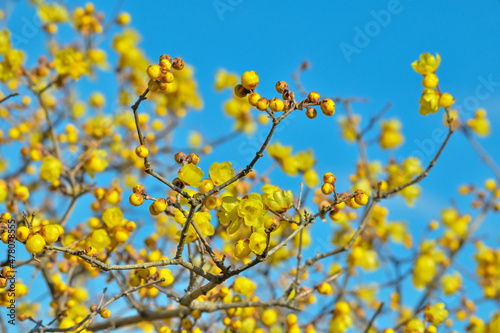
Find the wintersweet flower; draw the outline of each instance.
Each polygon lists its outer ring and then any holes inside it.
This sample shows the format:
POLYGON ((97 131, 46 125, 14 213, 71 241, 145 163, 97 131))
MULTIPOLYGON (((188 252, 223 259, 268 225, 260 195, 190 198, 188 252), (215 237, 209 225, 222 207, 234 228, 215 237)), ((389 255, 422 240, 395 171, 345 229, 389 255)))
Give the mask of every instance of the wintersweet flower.
POLYGON ((237 293, 241 294, 245 296, 249 296, 253 293, 256 288, 256 284, 252 281, 245 277, 237 277, 233 283, 233 290, 237 293))
POLYGON ((69 17, 69 15, 65 7, 56 3, 51 3, 49 4, 45 3, 41 3, 38 9, 38 14, 42 22, 46 24, 49 23, 59 23, 67 21, 69 17))
POLYGON ((238 78, 235 73, 230 73, 222 69, 223 70, 219 70, 216 74, 215 83, 215 89, 218 90, 222 90, 226 88, 231 88, 231 89, 238 84, 238 78))
POLYGON ((260 195, 256 193, 250 193, 247 198, 243 199, 239 202, 238 209, 238 215, 242 217, 246 226, 258 228, 262 226, 264 222, 264 216, 266 212, 265 208, 260 195))
POLYGON ((436 90, 430 89, 424 89, 422 93, 420 101, 419 100, 420 106, 419 111, 422 115, 426 116, 430 113, 436 113, 439 109, 439 99, 440 95, 439 94, 436 90))
POLYGON ((218 215, 220 223, 224 225, 228 225, 228 233, 231 234, 237 231, 241 225, 243 219, 238 213, 239 204, 240 200, 231 196, 227 196, 222 199, 222 208, 219 212, 218 215))
POLYGON ((413 318, 415 319, 411 319, 405 326, 404 333, 424 333, 424 331, 425 327, 423 322, 419 319, 417 318, 413 318))
POLYGON ((424 287, 431 281, 435 274, 437 269, 436 264, 435 258, 430 255, 421 255, 416 261, 413 276, 413 282, 416 288, 420 289, 424 287))
POLYGON ((211 218, 211 214, 208 212, 196 212, 193 216, 193 220, 196 224, 204 237, 213 235, 215 231, 214 227, 210 224, 211 218))
POLYGON ((249 247, 251 251, 258 255, 261 255, 264 251, 266 247, 267 241, 267 239, 265 235, 259 232, 253 232, 250 237, 250 240, 249 247))
POLYGON ((306 171, 313 167, 316 162, 313 156, 313 154, 312 150, 308 150, 306 151, 297 153, 295 157, 296 161, 297 161, 298 165, 297 167, 299 171, 306 171))
POLYGON ((45 156, 42 161, 42 165, 40 169, 40 178, 49 182, 53 182, 58 179, 62 171, 63 167, 62 163, 56 158, 51 156, 45 156))
POLYGON ((293 203, 293 195, 291 191, 277 190, 271 193, 262 193, 262 199, 268 209, 277 213, 283 213, 290 209, 293 203))
POLYGON ((460 275, 456 273, 452 275, 445 275, 442 279, 442 283, 443 291, 445 295, 451 295, 456 293, 461 286, 462 285, 462 281, 460 275))
POLYGON ((0 203, 4 202, 7 197, 7 184, 4 179, 0 179, 0 203))
POLYGON ((234 251, 234 256, 239 259, 242 259, 246 257, 250 254, 251 250, 249 246, 249 240, 238 240, 238 241, 235 246, 234 251))
POLYGON ((108 208, 103 212, 102 219, 102 220, 108 228, 112 228, 116 226, 120 226, 124 220, 123 218, 123 214, 119 207, 110 207, 112 208, 108 208))
POLYGON ((6 53, 11 47, 10 37, 10 33, 9 30, 5 29, 0 31, 0 55, 2 55, 6 53))
POLYGON ((87 62, 83 59, 83 55, 78 51, 77 51, 72 48, 67 48, 57 52, 54 59, 54 64, 55 68, 59 75, 68 75, 76 80, 80 78, 82 74, 88 74, 88 66, 87 62))
POLYGON ((425 54, 421 54, 420 59, 412 63, 412 66, 415 71, 420 74, 425 75, 427 74, 436 72, 441 60, 440 56, 436 52, 436 57, 428 53, 423 53, 425 54))
MULTIPOLYGON (((92 151, 84 163, 84 168, 89 174, 93 179, 94 175, 94 172, 103 172, 108 165, 108 163, 106 159, 107 153, 105 150, 102 150, 98 149, 100 150, 96 150, 92 151)), ((82 157, 84 156, 83 154, 82 157)))
POLYGON ((109 237, 108 232, 104 229, 98 229, 94 231, 88 236, 88 237, 86 241, 88 247, 92 247, 94 248, 99 252, 101 252, 112 243, 109 237))
POLYGON ((280 160, 280 161, 282 169, 285 173, 294 176, 298 173, 299 169, 299 163, 296 158, 297 157, 291 156, 287 156, 280 160))
POLYGON ((448 311, 445 308, 445 307, 444 303, 438 303, 424 310, 425 319, 434 325, 440 325, 443 321, 448 315, 448 311))
POLYGON ((278 160, 280 160, 286 157, 291 155, 292 150, 292 146, 283 146, 278 142, 275 143, 268 146, 267 150, 270 156, 278 160))
POLYGON ((350 314, 350 308, 348 304, 343 301, 339 301, 335 306, 334 310, 334 314, 331 321, 329 331, 331 333, 341 333, 345 332, 353 325, 352 318, 350 314))
POLYGON ((233 177, 234 177, 234 170, 232 167, 231 163, 226 161, 227 162, 218 163, 216 162, 211 165, 209 171, 209 176, 213 183, 213 184, 217 186, 222 184, 227 181, 233 177))
POLYGON ((380 144, 382 148, 387 149, 391 149, 395 148, 399 146, 403 143, 404 139, 403 135, 401 133, 401 123, 396 119, 392 119, 381 123, 382 131, 380 138, 380 144))
POLYGON ((478 109, 475 114, 474 118, 470 119, 467 121, 467 125, 477 134, 481 136, 487 136, 490 132, 490 123, 488 119, 486 118, 487 112, 483 109, 478 109))
POLYGON ((313 187, 318 185, 319 183, 319 177, 316 171, 312 169, 308 169, 310 170, 305 171, 303 175, 304 180, 307 186, 309 187, 313 187))
POLYGON ((195 165, 190 163, 185 165, 179 170, 177 175, 179 179, 181 179, 186 185, 195 187, 199 187, 201 183, 201 179, 203 178, 204 173, 200 168, 195 165))

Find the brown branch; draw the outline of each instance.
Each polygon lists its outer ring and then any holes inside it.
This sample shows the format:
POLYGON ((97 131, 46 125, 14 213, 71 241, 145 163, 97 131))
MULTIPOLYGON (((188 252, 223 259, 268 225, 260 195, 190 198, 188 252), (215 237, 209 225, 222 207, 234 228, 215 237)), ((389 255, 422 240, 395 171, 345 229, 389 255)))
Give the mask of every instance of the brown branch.
POLYGON ((11 98, 19 95, 19 93, 12 93, 8 95, 0 100, 0 104, 4 102, 5 101, 6 101, 11 98))
POLYGON ((364 329, 364 333, 368 333, 374 322, 376 318, 381 312, 384 305, 384 302, 382 302, 379 306, 378 308, 370 320, 365 330, 364 329))
POLYGON ((152 262, 148 262, 139 264, 117 265, 107 264, 99 260, 85 254, 85 251, 81 250, 75 250, 52 245, 48 245, 44 248, 47 250, 62 252, 77 256, 89 263, 105 271, 116 270, 131 270, 152 267, 175 265, 179 265, 203 277, 209 281, 214 281, 219 280, 217 276, 210 273, 206 272, 201 268, 181 258, 175 259, 168 259, 152 262))
POLYGON ((452 120, 449 115, 448 109, 447 111, 449 126, 448 134, 445 139, 441 145, 438 151, 425 170, 419 175, 409 182, 390 190, 381 193, 380 196, 382 198, 386 198, 395 194, 406 188, 419 182, 429 175, 429 171, 433 168, 445 147, 454 131, 454 130, 451 124, 452 120))

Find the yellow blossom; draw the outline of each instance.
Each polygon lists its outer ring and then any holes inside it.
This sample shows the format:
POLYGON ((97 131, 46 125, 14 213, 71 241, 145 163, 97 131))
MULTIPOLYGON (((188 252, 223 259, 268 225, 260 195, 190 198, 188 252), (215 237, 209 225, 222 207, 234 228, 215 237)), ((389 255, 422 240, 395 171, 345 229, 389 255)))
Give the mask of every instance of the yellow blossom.
POLYGON ((436 54, 436 57, 428 53, 423 53, 425 54, 421 54, 420 59, 412 63, 412 66, 415 71, 420 74, 425 75, 427 74, 436 72, 441 60, 439 54, 436 54))
POLYGON ((266 236, 263 234, 259 232, 253 232, 250 237, 250 240, 249 247, 251 251, 258 255, 261 255, 264 251, 266 247, 267 241, 266 236))
POLYGON ((420 106, 419 111, 422 115, 426 116, 430 113, 436 113, 439 109, 439 99, 440 95, 439 94, 436 90, 430 89, 424 89, 422 93, 420 101, 419 100, 420 106))
POLYGON ((251 295, 254 291, 256 288, 256 284, 252 281, 245 277, 237 277, 233 283, 233 290, 237 293, 247 296, 251 295))
POLYGON ((191 163, 185 165, 179 170, 177 175, 179 179, 181 179, 186 185, 195 187, 199 187, 201 183, 201 179, 203 178, 204 172, 197 166, 191 163))
POLYGON ((209 174, 210 178, 214 184, 215 185, 217 186, 222 184, 227 181, 233 177, 234 177, 234 171, 232 167, 231 163, 226 161, 227 162, 218 163, 216 162, 211 165, 209 170, 209 174))
MULTIPOLYGON (((290 209, 293 203, 293 195, 291 191, 276 190, 272 192, 264 192, 262 195, 262 200, 269 210, 273 211, 277 213, 283 213, 290 209)), ((264 187, 261 189, 264 190, 264 187)))
POLYGON ((43 158, 42 165, 40 169, 40 178, 49 182, 52 182, 58 179, 62 171, 63 167, 62 163, 56 158, 51 156, 47 156, 43 158))
POLYGON ((109 229, 113 228, 113 227, 122 225, 124 220, 123 218, 123 214, 119 207, 112 207, 107 209, 103 212, 102 219, 102 220, 109 229))
POLYGON ((67 48, 57 52, 54 59, 54 65, 59 75, 67 75, 71 76, 75 80, 80 78, 82 74, 88 74, 88 64, 84 61, 83 56, 80 52, 75 50, 72 48, 67 48))

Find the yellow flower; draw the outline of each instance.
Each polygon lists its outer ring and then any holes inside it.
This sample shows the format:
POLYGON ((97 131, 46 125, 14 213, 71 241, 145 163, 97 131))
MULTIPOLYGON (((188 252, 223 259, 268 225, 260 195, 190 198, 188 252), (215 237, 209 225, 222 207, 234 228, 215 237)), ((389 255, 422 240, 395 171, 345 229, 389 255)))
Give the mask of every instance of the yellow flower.
POLYGON ((436 57, 428 53, 423 53, 425 54, 421 54, 420 59, 412 63, 412 66, 415 71, 420 74, 425 75, 427 74, 436 72, 441 60, 439 54, 436 54, 436 57))
POLYGON ((441 324, 444 319, 448 316, 448 312, 445 308, 445 307, 444 303, 438 303, 424 310, 424 314, 426 319, 431 323, 436 326, 441 324))
POLYGON ((352 317, 350 315, 350 308, 348 304, 344 301, 340 301, 335 305, 334 310, 334 314, 331 321, 330 326, 329 333, 342 333, 346 331, 353 325, 352 321, 352 317))
POLYGON ((242 259, 246 257, 250 254, 251 250, 249 246, 249 241, 247 240, 238 240, 238 241, 235 246, 234 251, 235 258, 242 259))
POLYGON ((280 160, 286 157, 291 155, 292 150, 292 146, 283 146, 278 142, 275 143, 268 146, 267 150, 270 156, 278 160, 280 160))
POLYGON ((177 175, 179 179, 181 179, 186 185, 195 187, 199 187, 201 183, 201 179, 203 178, 204 173, 200 168, 195 165, 191 163, 185 165, 179 170, 177 175))
POLYGON ((247 198, 240 201, 238 208, 238 213, 244 220, 245 225, 257 228, 261 227, 264 223, 264 216, 266 212, 260 195, 256 193, 250 193, 247 198))
POLYGON ((319 177, 316 171, 312 169, 310 169, 305 172, 304 171, 303 177, 305 182, 307 186, 312 187, 317 186, 319 183, 319 177))
POLYGON ((430 255, 421 255, 416 261, 413 276, 413 282, 416 288, 420 289, 427 285, 431 281, 434 276, 436 272, 436 262, 434 257, 430 255))
POLYGON ((483 109, 478 109, 475 114, 475 117, 467 121, 467 125, 475 132, 479 135, 481 136, 485 136, 489 134, 490 132, 490 123, 486 116, 487 115, 485 110, 483 109))
POLYGON ((193 216, 193 220, 197 225, 200 231, 204 237, 213 235, 215 231, 214 227, 210 224, 211 218, 211 216, 209 212, 196 212, 193 216))
POLYGON ((0 31, 0 55, 2 55, 6 53, 11 47, 10 36, 10 32, 6 29, 0 31))
POLYGON ((222 199, 222 208, 219 212, 218 215, 220 223, 224 225, 228 225, 229 223, 228 233, 231 234, 239 230, 239 228, 243 220, 239 215, 238 210, 240 200, 231 196, 227 196, 222 199))
POLYGON ((366 270, 375 270, 378 266, 377 256, 376 252, 370 249, 366 249, 362 246, 355 246, 349 255, 347 260, 350 265, 357 266, 361 267, 366 270))
POLYGON ((439 99, 440 95, 439 94, 436 90, 430 89, 424 89, 422 93, 420 101, 419 100, 420 106, 419 111, 422 115, 426 116, 430 113, 436 113, 439 109, 439 99))
POLYGON ((414 318, 415 319, 411 319, 405 326, 404 333, 424 333, 424 324, 420 319, 414 318))
POLYGON ((339 123, 341 127, 342 131, 342 135, 346 141, 351 142, 355 141, 356 139, 357 128, 360 121, 360 117, 356 115, 350 119, 346 117, 340 117, 339 119, 339 123))
POLYGON ((390 149, 395 148, 402 144, 405 139, 401 133, 401 124, 396 118, 391 120, 381 122, 382 131, 380 139, 380 144, 382 148, 386 149, 390 149))
POLYGON ((290 209, 293 203, 293 195, 291 191, 283 191, 278 189, 272 192, 265 192, 264 187, 260 190, 263 190, 262 199, 268 209, 277 213, 283 213, 290 209))
POLYGON ((233 283, 233 290, 237 293, 247 296, 249 296, 253 293, 256 288, 256 284, 252 281, 245 277, 237 277, 233 283))
POLYGON ((238 84, 238 77, 233 73, 229 73, 223 69, 221 69, 216 73, 215 80, 215 89, 218 90, 222 90, 226 88, 231 88, 231 89, 238 84))
POLYGON ((1 179, 0 180, 0 203, 2 203, 7 197, 8 192, 7 189, 7 185, 5 181, 1 179))
POLYGON ((296 161, 298 164, 297 170, 301 171, 306 171, 313 167, 316 161, 315 161, 312 150, 307 150, 309 151, 301 152, 297 153, 295 157, 296 161))
POLYGON ((216 162, 211 165, 209 169, 209 176, 213 183, 217 186, 222 184, 227 181, 233 177, 234 177, 234 171, 232 167, 231 163, 226 161, 227 162, 218 163, 216 162))
POLYGON ((267 239, 265 235, 259 232, 253 232, 250 237, 250 240, 249 247, 251 251, 258 255, 261 255, 264 251, 266 247, 267 241, 267 239))
POLYGON ((108 165, 108 161, 104 158, 107 156, 107 152, 104 150, 94 150, 90 155, 85 161, 84 164, 84 168, 89 174, 93 179, 94 176, 94 172, 102 172, 108 165))
POLYGON ((40 18, 43 23, 59 23, 67 21, 69 16, 67 11, 65 7, 56 3, 52 3, 48 4, 43 2, 38 9, 38 14, 40 18))
POLYGON ((122 225, 124 220, 123 218, 123 214, 119 207, 112 207, 107 209, 103 212, 102 219, 102 220, 109 229, 113 228, 113 227, 122 225))
POLYGON ((292 156, 286 156, 280 161, 282 169, 284 172, 292 176, 296 175, 298 172, 300 165, 296 158, 292 156))
POLYGON ((98 229, 94 231, 88 236, 88 237, 86 241, 88 247, 89 246, 93 247, 99 252, 101 252, 112 243, 110 239, 107 231, 103 229, 98 229))
POLYGON ((62 163, 56 158, 51 156, 45 156, 42 162, 42 165, 40 169, 40 178, 49 182, 53 182, 58 179, 62 171, 63 167, 62 163))
POLYGON ((461 278, 459 274, 455 273, 454 275, 446 275, 442 278, 442 282, 443 290, 445 295, 451 295, 456 293, 461 286, 462 284, 461 278))
POLYGON ((80 78, 82 74, 88 74, 88 64, 84 60, 82 54, 72 48, 67 48, 57 52, 54 61, 54 65, 58 74, 63 75, 68 75, 76 80, 80 78))
POLYGON ((87 56, 90 61, 90 63, 96 65, 100 68, 103 69, 107 69, 108 66, 106 62, 106 56, 107 56, 105 51, 100 49, 91 49, 87 51, 87 56))

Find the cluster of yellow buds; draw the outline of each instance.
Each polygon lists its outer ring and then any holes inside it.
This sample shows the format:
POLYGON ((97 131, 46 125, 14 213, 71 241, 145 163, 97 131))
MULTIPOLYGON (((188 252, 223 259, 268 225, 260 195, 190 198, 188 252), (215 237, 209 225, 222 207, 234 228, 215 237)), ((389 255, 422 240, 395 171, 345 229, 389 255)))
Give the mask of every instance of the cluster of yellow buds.
POLYGON ((160 91, 168 92, 169 83, 170 85, 174 80, 174 76, 172 72, 172 68, 176 70, 182 70, 185 65, 184 60, 178 57, 173 59, 167 54, 165 54, 161 56, 160 55, 159 64, 153 65, 148 66, 147 70, 147 74, 150 79, 148 86, 149 90, 153 92, 160 91))
POLYGON ((478 109, 475 113, 473 118, 469 119, 467 122, 467 126, 471 128, 474 132, 481 136, 487 136, 490 132, 490 123, 486 116, 487 116, 487 114, 486 110, 482 109, 478 109))
POLYGON ((420 59, 412 63, 413 70, 418 73, 424 76, 423 79, 422 84, 424 88, 420 101, 419 100, 420 106, 419 112, 425 116, 431 113, 436 113, 440 107, 447 108, 451 107, 454 103, 454 99, 450 93, 441 93, 438 86, 438 78, 435 73, 439 66, 441 59, 438 53, 435 57, 429 53, 425 53, 420 56, 420 59))
MULTIPOLYGON (((60 236, 64 234, 64 229, 59 224, 52 224, 47 220, 42 220, 41 223, 35 226, 31 225, 20 224, 17 229, 15 235, 4 230, 0 237, 3 243, 7 244, 15 239, 24 244, 25 244, 27 252, 35 254, 41 252, 47 244, 51 244, 57 242, 60 236)), ((0 224, 7 223, 12 217, 10 213, 3 213, 0 217, 0 224)))
POLYGON ((483 288, 483 291, 486 298, 497 298, 500 294, 500 250, 492 249, 480 242, 476 243, 477 253, 475 256, 477 263, 477 273, 480 278, 480 283, 483 288))
POLYGON ((102 23, 104 19, 104 14, 100 12, 96 12, 94 4, 88 2, 83 8, 79 7, 75 9, 74 14, 74 22, 76 27, 81 33, 85 35, 93 33, 97 34, 103 32, 103 27, 102 23))

